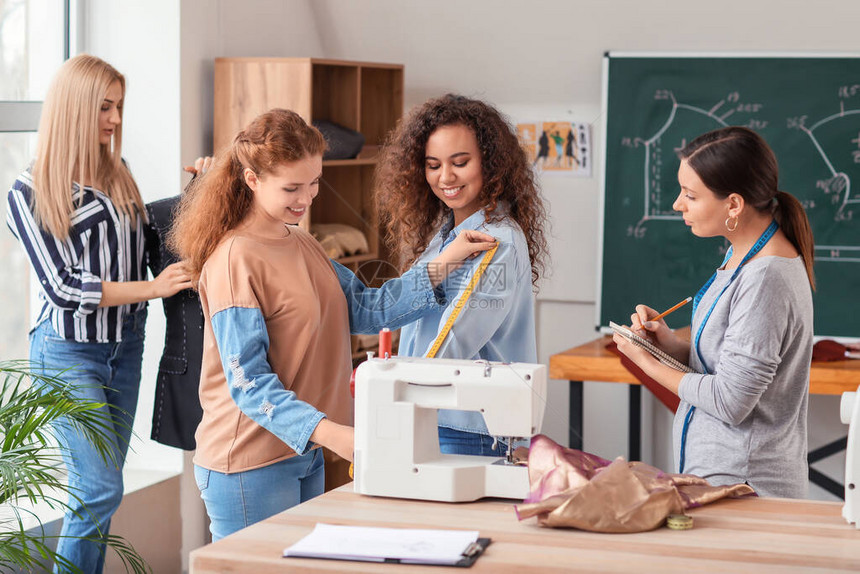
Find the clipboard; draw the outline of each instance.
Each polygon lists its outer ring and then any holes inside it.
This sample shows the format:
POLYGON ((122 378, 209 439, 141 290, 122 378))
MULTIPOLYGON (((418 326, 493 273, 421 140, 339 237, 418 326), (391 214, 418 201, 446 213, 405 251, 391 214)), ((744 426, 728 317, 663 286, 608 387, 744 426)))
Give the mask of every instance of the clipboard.
POLYGON ((474 543, 470 544, 462 554, 462 559, 453 564, 442 564, 434 562, 413 561, 397 559, 385 559, 383 563, 413 564, 418 565, 443 566, 450 566, 467 568, 472 566, 478 558, 484 552, 491 542, 491 538, 478 538, 474 543))
POLYGON ((480 538, 477 531, 365 527, 318 523, 311 533, 284 550, 283 556, 287 558, 308 558, 379 563, 387 563, 458 567, 470 567, 492 542, 490 538, 480 538))

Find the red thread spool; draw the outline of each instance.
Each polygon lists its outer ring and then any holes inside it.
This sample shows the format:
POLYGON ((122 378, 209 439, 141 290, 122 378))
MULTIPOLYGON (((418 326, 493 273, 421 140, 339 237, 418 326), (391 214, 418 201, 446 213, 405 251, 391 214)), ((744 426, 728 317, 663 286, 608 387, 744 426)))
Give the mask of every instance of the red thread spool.
POLYGON ((387 328, 383 328, 379 333, 379 357, 385 359, 392 357, 391 351, 392 347, 392 332, 387 328))

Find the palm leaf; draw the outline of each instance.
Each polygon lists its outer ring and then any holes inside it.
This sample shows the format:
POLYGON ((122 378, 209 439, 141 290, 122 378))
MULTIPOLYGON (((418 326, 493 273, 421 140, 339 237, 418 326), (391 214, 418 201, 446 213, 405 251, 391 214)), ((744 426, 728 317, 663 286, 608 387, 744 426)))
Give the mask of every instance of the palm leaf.
MULTIPOLYGON (((121 456, 114 443, 122 437, 115 429, 128 426, 124 413, 114 414, 102 403, 75 396, 83 388, 63 379, 70 370, 48 373, 34 369, 27 361, 0 361, 0 505, 11 510, 11 516, 0 522, 0 571, 47 569, 52 562, 67 571, 80 572, 78 568, 52 549, 58 536, 46 534, 40 520, 32 512, 21 508, 18 504, 25 500, 32 504, 43 503, 66 512, 75 512, 64 497, 80 504, 80 499, 62 476, 62 456, 65 447, 54 440, 54 431, 61 425, 64 433, 76 432, 91 443, 106 464, 119 465, 121 456), (23 516, 28 514, 37 518, 38 528, 27 531, 23 516)), ((151 572, 149 566, 127 541, 118 536, 100 534, 89 539, 104 543, 118 554, 127 571, 138 572, 151 572)))

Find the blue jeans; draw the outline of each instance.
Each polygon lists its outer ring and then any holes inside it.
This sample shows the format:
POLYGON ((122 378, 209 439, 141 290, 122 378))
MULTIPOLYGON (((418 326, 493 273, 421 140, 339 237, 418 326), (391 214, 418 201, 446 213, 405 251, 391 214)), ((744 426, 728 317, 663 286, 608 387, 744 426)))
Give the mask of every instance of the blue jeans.
POLYGON ((104 403, 103 411, 120 418, 126 426, 116 425, 111 439, 117 464, 106 463, 87 440, 61 420, 55 425, 54 433, 59 444, 63 447, 62 455, 68 474, 68 483, 71 494, 68 503, 71 510, 66 512, 56 551, 87 573, 99 574, 103 571, 105 545, 89 538, 98 539, 108 534, 112 516, 120 504, 123 494, 122 466, 125 460, 138 398, 144 340, 144 331, 147 312, 143 310, 124 318, 121 343, 84 343, 61 339, 46 319, 30 333, 30 358, 34 369, 41 369, 48 375, 68 368, 59 377, 77 385, 75 395, 90 401, 104 403))
POLYGON ((194 470, 195 478, 210 520, 210 531, 214 542, 239 530, 324 493, 324 466, 323 453, 319 447, 304 455, 298 455, 264 467, 228 474, 206 469, 195 464, 194 470))
POLYGON ((443 454, 478 455, 486 456, 505 457, 507 449, 505 442, 499 441, 495 449, 491 448, 495 439, 491 436, 477 433, 456 430, 445 427, 438 427, 440 451, 443 454))

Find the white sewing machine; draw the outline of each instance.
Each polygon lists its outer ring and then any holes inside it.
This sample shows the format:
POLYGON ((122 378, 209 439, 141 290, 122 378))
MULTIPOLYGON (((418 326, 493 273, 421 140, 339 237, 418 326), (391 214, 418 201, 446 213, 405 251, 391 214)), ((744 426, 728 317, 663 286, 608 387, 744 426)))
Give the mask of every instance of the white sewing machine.
POLYGON ((527 467, 513 464, 508 457, 493 457, 440 454, 438 441, 437 408, 481 411, 491 434, 496 437, 528 438, 540 432, 546 397, 546 369, 543 365, 519 363, 496 363, 481 361, 395 357, 386 359, 372 358, 358 366, 355 381, 355 420, 354 485, 356 493, 382 496, 441 501, 472 501, 482 497, 525 498, 529 492, 527 467))
POLYGON ((849 524, 854 524, 860 530, 860 386, 856 392, 847 392, 843 393, 840 405, 840 416, 842 423, 849 425, 846 453, 845 494, 845 502, 843 507, 842 514, 849 524))

